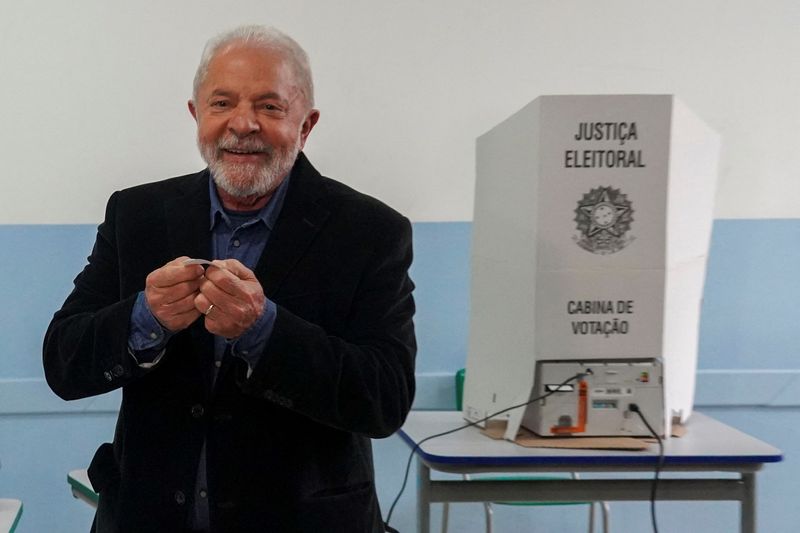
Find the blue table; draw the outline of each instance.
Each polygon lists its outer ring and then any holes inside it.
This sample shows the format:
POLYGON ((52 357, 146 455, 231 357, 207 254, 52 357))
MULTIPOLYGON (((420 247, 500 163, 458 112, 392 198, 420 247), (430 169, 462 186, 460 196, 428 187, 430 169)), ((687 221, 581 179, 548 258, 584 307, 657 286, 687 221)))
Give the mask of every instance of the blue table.
MULTIPOLYGON (((525 448, 510 442, 490 439, 473 427, 425 442, 418 451, 418 532, 430 531, 430 503, 444 502, 525 501, 649 501, 652 479, 638 479, 605 477, 601 479, 466 481, 461 479, 431 480, 431 470, 460 474, 487 472, 521 473, 544 472, 610 473, 653 472, 658 459, 657 445, 647 451, 581 450, 525 448)), ((782 452, 768 444, 700 413, 695 412, 688 422, 686 436, 666 440, 664 471, 680 473, 659 481, 657 499, 677 501, 738 501, 741 505, 741 533, 756 533, 756 474, 764 464, 782 461, 782 452), (706 473, 728 473, 728 476, 710 477, 706 473)), ((399 433, 411 448, 426 437, 465 424, 459 412, 413 411, 399 433)))

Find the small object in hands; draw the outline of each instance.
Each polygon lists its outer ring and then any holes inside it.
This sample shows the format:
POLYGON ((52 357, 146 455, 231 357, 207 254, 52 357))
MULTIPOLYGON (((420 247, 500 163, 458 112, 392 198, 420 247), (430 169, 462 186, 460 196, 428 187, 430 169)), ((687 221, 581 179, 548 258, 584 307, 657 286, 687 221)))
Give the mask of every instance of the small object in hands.
POLYGON ((204 315, 208 316, 214 307, 214 304, 211 304, 205 312, 204 315))
POLYGON ((185 266, 194 265, 198 264, 201 265, 206 266, 211 265, 211 261, 203 259, 190 258, 185 260, 181 263, 185 266))

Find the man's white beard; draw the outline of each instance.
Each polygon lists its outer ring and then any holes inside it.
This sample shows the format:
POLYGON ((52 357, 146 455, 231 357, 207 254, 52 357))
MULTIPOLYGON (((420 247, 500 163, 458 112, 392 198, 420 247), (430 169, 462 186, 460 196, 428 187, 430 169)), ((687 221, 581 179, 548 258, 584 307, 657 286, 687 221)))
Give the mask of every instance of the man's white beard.
POLYGON ((267 195, 275 190, 292 168, 300 149, 300 137, 292 148, 280 151, 256 138, 237 139, 234 135, 227 135, 214 144, 201 142, 198 138, 198 146, 202 157, 208 165, 216 185, 232 196, 239 198, 267 195), (258 152, 267 154, 267 160, 263 163, 229 163, 222 160, 222 150, 235 150, 247 152, 258 152))

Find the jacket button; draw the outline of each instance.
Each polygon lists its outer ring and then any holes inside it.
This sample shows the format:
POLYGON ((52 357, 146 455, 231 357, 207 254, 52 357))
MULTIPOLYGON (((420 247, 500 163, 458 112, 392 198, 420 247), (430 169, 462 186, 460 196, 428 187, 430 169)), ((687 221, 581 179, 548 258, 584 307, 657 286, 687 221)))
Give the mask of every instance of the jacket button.
POLYGON ((196 418, 200 418, 202 417, 204 413, 204 409, 202 405, 201 404, 197 404, 191 407, 191 413, 192 417, 196 418))
POLYGON ((174 492, 174 498, 175 502, 179 505, 183 505, 185 503, 186 499, 185 495, 182 491, 178 490, 174 492))
POLYGON ((106 370, 103 374, 104 378, 108 381, 112 381, 113 379, 111 372, 107 371, 106 370))
POLYGON ((120 365, 119 364, 114 366, 111 370, 112 375, 115 377, 120 377, 124 375, 124 368, 120 365))

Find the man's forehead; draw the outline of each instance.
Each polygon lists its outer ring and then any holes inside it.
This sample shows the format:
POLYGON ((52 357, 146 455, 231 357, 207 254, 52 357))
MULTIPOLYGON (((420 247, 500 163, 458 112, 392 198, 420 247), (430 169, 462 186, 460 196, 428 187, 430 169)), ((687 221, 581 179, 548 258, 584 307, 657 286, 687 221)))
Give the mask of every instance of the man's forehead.
POLYGON ((226 46, 216 53, 209 63, 209 70, 222 70, 241 67, 258 70, 279 72, 285 76, 293 75, 291 65, 285 53, 271 48, 261 47, 245 43, 233 43, 226 46))
POLYGON ((216 54, 209 63, 208 73, 201 87, 206 90, 215 93, 221 91, 230 91, 232 86, 238 83, 245 82, 255 86, 265 94, 271 92, 275 93, 286 92, 285 98, 299 91, 295 73, 285 55, 275 50, 243 44, 233 44, 225 47, 216 54))

